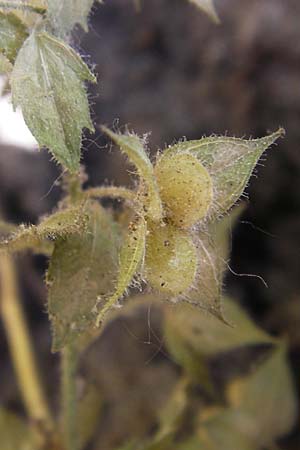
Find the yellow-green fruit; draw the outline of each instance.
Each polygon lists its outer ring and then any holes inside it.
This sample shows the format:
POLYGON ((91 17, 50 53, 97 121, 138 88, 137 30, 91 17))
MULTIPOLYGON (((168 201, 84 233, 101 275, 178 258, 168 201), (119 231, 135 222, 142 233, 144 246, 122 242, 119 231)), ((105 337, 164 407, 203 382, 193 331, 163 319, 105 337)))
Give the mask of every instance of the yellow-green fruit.
POLYGON ((212 202, 212 183, 211 178, 205 167, 199 162, 197 158, 189 154, 177 154, 173 155, 162 156, 158 161, 155 167, 155 173, 160 191, 160 195, 166 209, 166 214, 176 226, 184 228, 189 228, 205 216, 212 202))
POLYGON ((197 268, 197 255, 195 246, 191 238, 186 232, 168 224, 163 226, 152 226, 147 237, 145 265, 145 272, 146 278, 152 287, 162 292, 174 295, 178 295, 186 291, 192 286, 195 279, 197 268))

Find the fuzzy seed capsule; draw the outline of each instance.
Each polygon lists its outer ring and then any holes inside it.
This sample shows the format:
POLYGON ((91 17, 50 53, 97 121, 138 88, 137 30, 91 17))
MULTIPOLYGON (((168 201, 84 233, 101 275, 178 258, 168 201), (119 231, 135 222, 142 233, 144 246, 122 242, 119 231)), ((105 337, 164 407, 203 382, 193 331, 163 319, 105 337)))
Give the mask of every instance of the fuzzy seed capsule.
POLYGON ((169 224, 166 225, 150 227, 150 231, 147 239, 145 265, 145 277, 152 287, 164 293, 175 295, 179 295, 185 292, 192 286, 196 276, 197 266, 197 255, 195 246, 190 236, 185 232, 169 224))
POLYGON ((205 217, 212 202, 213 191, 211 178, 205 167, 201 164, 195 156, 188 154, 177 154, 173 155, 162 156, 158 161, 155 167, 155 173, 160 191, 160 195, 166 210, 166 214, 176 226, 183 228, 189 228, 205 217))

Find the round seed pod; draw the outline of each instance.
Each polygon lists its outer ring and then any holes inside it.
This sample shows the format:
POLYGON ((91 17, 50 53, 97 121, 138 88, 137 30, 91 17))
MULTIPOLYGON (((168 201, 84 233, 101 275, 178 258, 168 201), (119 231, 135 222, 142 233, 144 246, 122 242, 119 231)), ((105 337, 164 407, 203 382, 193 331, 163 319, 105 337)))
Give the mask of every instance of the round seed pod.
POLYGON ((192 285, 195 279, 197 268, 197 255, 195 246, 190 236, 184 231, 170 224, 159 226, 152 226, 147 237, 146 246, 145 269, 145 275, 147 280, 153 288, 165 293, 174 295, 178 295, 188 290, 192 285))
POLYGON ((177 226, 183 228, 189 228, 200 220, 205 217, 212 202, 213 191, 211 178, 205 167, 200 163, 196 157, 190 154, 176 154, 163 156, 158 160, 155 169, 155 173, 160 191, 161 198, 166 210, 167 217, 177 226))

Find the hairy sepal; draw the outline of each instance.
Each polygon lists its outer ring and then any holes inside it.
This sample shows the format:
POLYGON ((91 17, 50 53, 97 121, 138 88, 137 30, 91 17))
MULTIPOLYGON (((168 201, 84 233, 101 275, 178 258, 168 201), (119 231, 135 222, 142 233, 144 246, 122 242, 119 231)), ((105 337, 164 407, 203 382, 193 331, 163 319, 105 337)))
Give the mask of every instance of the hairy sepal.
POLYGON ((197 249, 198 265, 197 277, 192 289, 186 299, 186 301, 212 314, 227 323, 227 319, 222 310, 222 291, 224 274, 228 268, 228 261, 230 256, 232 231, 244 209, 243 205, 234 208, 227 216, 218 221, 214 222, 203 228, 195 232, 195 241, 197 249))
POLYGON ((117 304, 119 299, 123 297, 127 290, 133 282, 136 276, 138 276, 143 264, 145 252, 146 235, 147 231, 146 222, 144 217, 141 214, 134 222, 130 223, 128 235, 125 238, 120 251, 119 260, 118 277, 115 285, 115 289, 112 295, 108 297, 103 296, 99 298, 98 313, 96 325, 100 326, 107 312, 117 304))
POLYGON ((97 297, 103 296, 108 292, 112 291, 114 284, 114 278, 118 265, 119 230, 109 213, 96 203, 91 203, 86 207, 89 215, 87 231, 82 235, 70 236, 66 239, 61 239, 55 243, 55 248, 50 263, 47 275, 48 295, 48 310, 52 326, 53 338, 52 351, 57 351, 63 348, 65 344, 76 341, 83 332, 94 325, 96 316, 95 307, 97 297))
POLYGON ((102 130, 120 147, 121 151, 127 155, 131 163, 134 164, 137 169, 139 177, 141 178, 145 185, 147 197, 145 204, 148 216, 154 221, 159 221, 162 217, 162 205, 156 180, 154 175, 153 166, 145 150, 145 145, 144 141, 134 134, 123 134, 115 133, 102 125, 102 130))
POLYGON ((95 77, 80 57, 68 45, 44 32, 36 31, 27 39, 18 54, 11 77, 12 99, 14 107, 21 106, 26 123, 41 147, 47 147, 52 153, 54 158, 74 174, 79 169, 82 132, 82 128, 94 129, 91 121, 87 96, 83 82, 86 80, 95 81, 95 77))
POLYGON ((0 242, 0 250, 11 253, 23 251, 27 249, 31 249, 43 253, 48 253, 49 249, 56 240, 60 238, 64 239, 70 235, 75 234, 82 234, 86 228, 87 224, 87 216, 82 205, 79 207, 73 207, 54 213, 46 218, 38 225, 27 226, 22 225, 10 236, 0 242))
POLYGON ((189 153, 196 156, 208 171, 212 178, 213 186, 213 202, 208 214, 211 220, 227 212, 236 202, 242 194, 247 184, 255 166, 263 153, 269 147, 280 137, 284 136, 284 130, 280 129, 274 133, 261 139, 246 140, 227 137, 215 137, 203 138, 197 141, 189 141, 181 142, 169 148, 165 151, 165 155, 180 153, 189 153))

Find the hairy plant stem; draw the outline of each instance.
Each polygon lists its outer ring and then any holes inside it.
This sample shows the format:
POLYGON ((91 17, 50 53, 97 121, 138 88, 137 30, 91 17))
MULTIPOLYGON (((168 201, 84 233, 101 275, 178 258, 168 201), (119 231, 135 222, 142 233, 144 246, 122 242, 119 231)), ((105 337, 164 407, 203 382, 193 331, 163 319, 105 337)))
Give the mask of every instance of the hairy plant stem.
MULTIPOLYGON (((61 369, 62 373, 61 388, 62 404, 63 436, 64 446, 65 450, 77 450, 79 440, 77 434, 77 419, 76 378, 76 374, 78 359, 78 348, 76 347, 76 343, 70 342, 65 346, 61 352, 61 369)), ((74 174, 64 173, 64 188, 71 204, 75 205, 82 200, 82 174, 74 174)))
POLYGON ((87 190, 84 191, 84 195, 88 197, 89 198, 94 197, 103 198, 107 197, 112 198, 116 198, 128 200, 134 202, 136 201, 136 193, 133 191, 129 189, 123 187, 109 186, 104 186, 106 187, 101 187, 91 188, 87 190))
POLYGON ((0 267, 1 289, 0 307, 1 317, 6 333, 8 343, 13 363, 24 404, 28 414, 33 423, 39 424, 46 431, 52 431, 53 427, 52 419, 43 390, 37 367, 31 340, 21 304, 17 286, 17 282, 13 260, 10 256, 2 254, 0 258, 0 267))
POLYGON ((0 8, 9 9, 18 9, 25 10, 30 12, 34 12, 38 14, 44 15, 47 11, 46 7, 39 6, 32 4, 29 2, 11 1, 2 1, 0 0, 0 8))
POLYGON ((77 350, 74 345, 70 342, 62 351, 62 401, 63 423, 63 435, 64 445, 66 450, 77 450, 78 446, 77 427, 76 421, 77 413, 76 388, 76 374, 78 355, 77 350))

